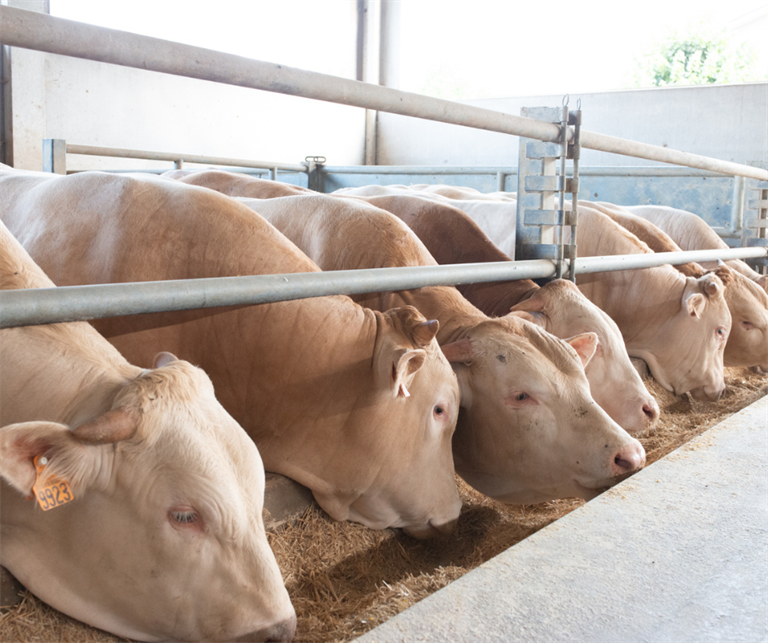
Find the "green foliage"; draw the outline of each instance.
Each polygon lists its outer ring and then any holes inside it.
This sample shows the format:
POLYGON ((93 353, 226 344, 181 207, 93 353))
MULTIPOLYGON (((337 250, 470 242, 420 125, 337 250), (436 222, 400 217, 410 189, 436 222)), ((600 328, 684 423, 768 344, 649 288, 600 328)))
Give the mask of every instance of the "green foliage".
POLYGON ((739 83, 766 80, 759 72, 754 49, 746 43, 737 46, 730 43, 721 35, 710 33, 693 33, 685 35, 676 34, 657 46, 639 62, 639 71, 636 76, 636 86, 655 86, 739 83))

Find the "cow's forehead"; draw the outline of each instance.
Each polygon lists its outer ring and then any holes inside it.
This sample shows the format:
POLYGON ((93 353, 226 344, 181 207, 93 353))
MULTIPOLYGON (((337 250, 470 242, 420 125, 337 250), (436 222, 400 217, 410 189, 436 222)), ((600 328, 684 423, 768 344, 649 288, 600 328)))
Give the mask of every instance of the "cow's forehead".
POLYGON ((553 369, 568 376, 583 372, 575 350, 566 343, 540 328, 536 325, 522 320, 509 320, 505 318, 498 318, 477 327, 478 351, 487 357, 498 359, 499 355, 504 356, 509 363, 524 362, 543 372, 553 369))
POLYGON ((186 362, 179 360, 168 365, 142 374, 127 386, 116 399, 116 404, 140 409, 140 428, 141 442, 148 447, 158 450, 154 458, 147 453, 147 459, 170 458, 193 470, 209 470, 206 474, 222 476, 231 471, 238 477, 249 477, 251 471, 259 472, 261 463, 256 447, 244 431, 215 398, 212 384, 204 372, 186 362))

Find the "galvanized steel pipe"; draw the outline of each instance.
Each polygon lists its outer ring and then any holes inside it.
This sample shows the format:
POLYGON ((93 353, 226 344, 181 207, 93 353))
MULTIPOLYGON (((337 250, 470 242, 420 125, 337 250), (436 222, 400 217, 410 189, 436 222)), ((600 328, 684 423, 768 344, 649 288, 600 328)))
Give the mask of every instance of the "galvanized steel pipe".
MULTIPOLYGON (((7 45, 217 82, 315 99, 553 142, 560 139, 558 125, 398 90, 284 66, 160 39, 85 24, 6 6, 0 6, 0 42, 7 45)), ((768 171, 757 168, 581 130, 581 147, 764 180, 768 180, 768 171)))
POLYGON ((66 143, 66 153, 71 154, 151 160, 168 161, 176 163, 183 162, 272 170, 276 168, 286 171, 307 173, 308 168, 306 164, 286 164, 266 161, 248 160, 190 154, 155 152, 151 151, 71 144, 66 143))
MULTIPOLYGON (((322 171, 327 174, 345 174, 420 175, 424 174, 441 175, 457 175, 461 174, 478 175, 495 175, 502 174, 510 176, 516 176, 518 172, 517 166, 448 166, 444 165, 434 166, 339 166, 323 165, 322 171)), ((647 177, 723 177, 722 173, 685 167, 647 166, 579 167, 579 176, 647 177)), ((566 175, 571 174, 571 169, 567 168, 566 175)))
MULTIPOLYGON (((418 287, 533 278, 549 278, 555 274, 555 265, 546 259, 532 261, 483 263, 288 274, 63 287, 55 288, 0 291, 0 328, 83 320, 126 315, 238 305, 251 305, 337 294, 358 294, 372 292, 405 290, 418 287)), ((582 258, 576 260, 576 274, 649 267, 663 264, 738 258, 767 257, 767 248, 742 248, 729 250, 713 250, 582 258)))

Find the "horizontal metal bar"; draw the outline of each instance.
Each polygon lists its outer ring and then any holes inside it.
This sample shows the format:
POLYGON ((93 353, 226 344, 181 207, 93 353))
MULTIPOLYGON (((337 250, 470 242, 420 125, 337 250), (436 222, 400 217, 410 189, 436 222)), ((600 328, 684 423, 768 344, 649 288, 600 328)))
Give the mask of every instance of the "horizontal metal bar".
POLYGON ((303 164, 273 163, 275 162, 247 160, 191 154, 171 153, 129 149, 81 145, 66 143, 66 153, 73 154, 109 157, 129 158, 175 162, 179 160, 191 163, 231 166, 271 170, 276 167, 283 170, 295 172, 307 172, 307 166, 303 164))
POLYGON ((563 190, 567 192, 578 191, 574 190, 573 179, 566 178, 564 186, 562 176, 558 175, 530 175, 525 177, 525 190, 531 192, 553 192, 563 190))
POLYGON ((768 209, 768 199, 750 199, 747 207, 750 209, 768 209))
MULTIPOLYGON (((554 264, 547 260, 482 263, 416 267, 406 267, 345 271, 250 276, 121 284, 110 284, 37 289, 0 291, 0 328, 74 321, 126 315, 238 305, 251 305, 337 294, 353 294, 410 289, 415 287, 551 277, 556 273, 554 264)), ((668 263, 768 256, 768 248, 740 248, 728 250, 715 250, 584 258, 576 260, 576 274, 647 267, 668 263)))
POLYGON ((751 229, 768 228, 768 219, 755 219, 750 221, 747 227, 751 229))
POLYGON ((363 166, 335 166, 323 165, 321 171, 326 174, 371 174, 394 175, 400 174, 407 175, 486 175, 495 175, 501 172, 507 175, 517 175, 517 167, 509 166, 420 166, 416 165, 400 166, 369 165, 363 166))
POLYGON ((253 276, 63 287, 56 288, 0 291, 0 327, 83 320, 114 316, 237 305, 251 305, 337 294, 351 295, 386 290, 399 290, 430 285, 447 285, 489 280, 494 281, 524 278, 545 278, 555 274, 552 262, 497 263, 395 268, 253 276))
MULTIPOLYGON (((7 45, 142 69, 309 98, 553 142, 560 141, 560 127, 554 124, 385 87, 294 68, 136 34, 71 21, 36 12, 0 5, 0 42, 7 45)), ((761 169, 581 130, 581 147, 764 180, 768 180, 768 170, 761 169)), ((572 139, 572 130, 568 129, 568 139, 572 139)))
POLYGON ((558 210, 525 209, 524 218, 524 225, 547 225, 551 226, 556 225, 562 225, 562 221, 563 217, 558 210))
POLYGON ((679 265, 685 263, 714 261, 718 259, 724 260, 752 258, 765 258, 768 254, 768 250, 761 248, 733 248, 718 250, 699 250, 691 251, 625 255, 619 255, 596 257, 584 257, 576 259, 576 274, 586 274, 610 271, 647 268, 666 264, 679 265))
POLYGON ((548 143, 540 141, 529 141, 526 145, 526 157, 530 159, 553 158, 559 158, 563 152, 561 143, 548 143))
MULTIPOLYGON (((326 165, 321 168, 324 173, 331 174, 376 174, 387 175, 391 174, 414 175, 434 174, 439 175, 467 174, 476 175, 494 175, 500 172, 510 176, 517 175, 519 169, 515 166, 361 166, 332 166, 326 165)), ((635 166, 585 167, 579 166, 579 175, 584 176, 647 177, 724 177, 721 173, 682 167, 652 166, 635 166)), ((572 173, 572 168, 568 167, 566 172, 567 176, 572 173)))

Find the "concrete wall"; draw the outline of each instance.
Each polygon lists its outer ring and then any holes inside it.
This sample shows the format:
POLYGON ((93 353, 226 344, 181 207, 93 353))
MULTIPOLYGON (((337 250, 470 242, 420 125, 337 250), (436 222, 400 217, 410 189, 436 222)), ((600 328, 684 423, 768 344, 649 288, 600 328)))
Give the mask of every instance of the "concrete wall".
MULTIPOLYGON (((292 163, 299 163, 308 155, 323 155, 331 162, 359 164, 363 161, 364 112, 350 107, 94 62, 47 55, 45 69, 45 137, 65 139, 76 144, 175 152, 292 163)), ((68 169, 136 167, 137 162, 119 162, 115 159, 69 156, 68 169)), ((142 167, 154 167, 158 164, 139 162, 142 167)))
MULTIPOLYGON (((570 104, 573 108, 580 98, 583 114, 583 129, 741 163, 757 161, 768 162, 768 82, 742 85, 668 88, 571 95, 570 104)), ((379 113, 378 163, 382 165, 517 165, 518 139, 512 136, 379 113)), ((562 95, 507 98, 465 101, 469 104, 518 115, 522 106, 560 106, 562 95)), ((585 166, 652 165, 656 163, 583 149, 581 162, 585 166)))
MULTIPOLYGON (((42 139, 47 138, 63 139, 73 144, 174 152, 291 163, 300 163, 307 155, 323 155, 329 163, 358 164, 363 163, 365 115, 363 110, 316 101, 14 48, 10 48, 11 99, 6 102, 10 125, 8 135, 13 141, 6 160, 21 169, 42 170, 42 139)), ((68 156, 68 169, 122 169, 172 167, 169 163, 74 156, 68 156)), ((47 12, 47 0, 9 0, 10 6, 47 12)))

